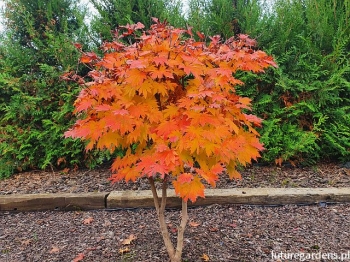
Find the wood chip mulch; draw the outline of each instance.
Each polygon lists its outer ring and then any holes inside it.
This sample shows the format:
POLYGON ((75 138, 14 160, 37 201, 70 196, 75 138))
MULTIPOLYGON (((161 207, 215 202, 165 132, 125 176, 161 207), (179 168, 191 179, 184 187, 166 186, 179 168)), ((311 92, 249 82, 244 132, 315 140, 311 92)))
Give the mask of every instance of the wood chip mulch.
MULTIPOLYGON (((190 220, 185 235, 183 261, 253 261, 350 261, 350 204, 329 204, 321 203, 316 205, 300 206, 293 205, 281 206, 214 205, 189 209, 190 220)), ((0 212, 0 261, 8 262, 27 261, 129 261, 169 261, 158 228, 158 223, 154 209, 124 209, 120 210, 77 211, 67 212, 55 211, 18 213, 0 212)), ((9 179, 0 181, 0 195, 27 193, 80 192, 106 191, 126 189, 143 190, 149 187, 143 180, 133 184, 120 183, 111 185, 107 180, 110 175, 109 169, 98 169, 65 173, 53 172, 32 172, 17 174, 9 179)), ((350 176, 348 167, 337 164, 325 164, 314 167, 302 168, 281 167, 283 168, 255 166, 242 171, 243 180, 230 182, 225 177, 218 184, 217 188, 244 187, 350 187, 350 176)), ((173 238, 175 240, 180 214, 179 210, 171 209, 167 211, 167 224, 173 238)))

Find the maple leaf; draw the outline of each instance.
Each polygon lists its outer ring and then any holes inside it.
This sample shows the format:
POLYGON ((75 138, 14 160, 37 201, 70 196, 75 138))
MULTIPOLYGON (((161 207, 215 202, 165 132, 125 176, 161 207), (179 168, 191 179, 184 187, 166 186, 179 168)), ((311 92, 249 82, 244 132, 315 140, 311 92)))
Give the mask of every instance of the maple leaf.
POLYGON ((21 241, 21 244, 27 246, 31 244, 29 243, 33 242, 29 239, 27 240, 25 240, 21 241))
POLYGON ((85 256, 84 253, 80 253, 71 261, 74 262, 78 262, 83 260, 85 256))
POLYGON ((257 126, 261 127, 262 121, 262 119, 257 117, 257 116, 249 114, 244 114, 245 118, 250 122, 257 126))
POLYGON ((167 65, 169 60, 168 60, 167 56, 158 56, 153 58, 153 62, 154 62, 156 66, 163 65, 163 66, 167 65))
POLYGON ((56 246, 52 246, 52 248, 49 252, 50 254, 57 253, 61 250, 56 246))
POLYGON ((213 172, 209 171, 197 170, 197 172, 202 178, 206 180, 206 182, 210 184, 213 188, 214 186, 215 188, 216 182, 218 179, 218 175, 213 172))
POLYGON ((210 261, 210 259, 208 255, 204 253, 203 254, 201 257, 202 260, 206 262, 210 261))
POLYGON ((131 251, 129 247, 124 247, 126 248, 122 248, 117 251, 121 254, 127 253, 131 251))
POLYGON ((134 90, 136 90, 136 86, 142 85, 147 78, 147 73, 142 71, 138 69, 131 69, 127 71, 126 76, 125 83, 129 84, 129 87, 134 86, 134 90))
POLYGON ((83 46, 79 43, 73 43, 73 44, 77 49, 81 49, 82 47, 83 46))
POLYGON ((94 221, 93 217, 89 217, 83 220, 83 224, 87 225, 92 223, 94 221))
POLYGON ((122 241, 122 244, 125 245, 130 245, 133 241, 137 239, 137 238, 134 234, 130 234, 127 238, 122 241))
POLYGON ((241 174, 237 171, 235 166, 227 166, 227 171, 230 179, 241 179, 242 175, 241 177, 241 174))
POLYGON ((201 224, 193 221, 192 221, 188 223, 190 224, 189 225, 192 227, 197 227, 201 224))
POLYGON ((204 199, 204 186, 200 180, 200 178, 189 173, 184 173, 179 176, 177 180, 173 181, 173 183, 176 194, 180 196, 184 201, 188 201, 188 199, 194 202, 196 201, 197 197, 203 197, 204 199))
POLYGON ((88 53, 84 53, 81 58, 80 61, 83 63, 89 63, 93 61, 94 60, 98 59, 97 55, 93 52, 86 52, 88 53))
POLYGON ((159 66, 159 68, 154 68, 150 69, 150 74, 153 80, 154 79, 163 79, 161 78, 166 77, 172 79, 173 77, 173 76, 172 72, 168 70, 166 66, 159 66))

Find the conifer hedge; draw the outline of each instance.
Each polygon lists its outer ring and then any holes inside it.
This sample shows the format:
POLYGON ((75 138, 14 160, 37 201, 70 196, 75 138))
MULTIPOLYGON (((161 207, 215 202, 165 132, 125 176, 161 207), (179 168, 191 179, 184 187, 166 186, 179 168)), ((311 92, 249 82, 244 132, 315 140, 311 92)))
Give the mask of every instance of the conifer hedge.
POLYGON ((99 49, 102 42, 113 38, 113 31, 118 25, 140 22, 149 27, 152 16, 167 20, 176 27, 193 26, 193 32, 197 30, 209 35, 218 34, 225 38, 242 33, 256 39, 261 49, 275 57, 279 67, 261 75, 240 72, 236 75, 246 84, 236 89, 238 94, 253 98, 254 114, 265 119, 260 134, 266 149, 262 156, 262 162, 280 164, 286 161, 296 164, 311 164, 325 160, 350 161, 350 3, 346 0, 203 0, 189 0, 189 11, 185 14, 181 13, 181 1, 149 0, 145 1, 115 0, 91 1, 97 10, 96 14, 86 17, 86 11, 74 0, 50 0, 46 1, 6 0, 3 14, 6 31, 0 35, 0 178, 15 172, 30 169, 60 168, 77 165, 95 165, 111 158, 106 152, 84 152, 84 146, 80 141, 63 139, 63 134, 75 120, 72 114, 73 103, 80 88, 76 83, 62 81, 62 74, 72 70, 78 75, 84 76, 88 70, 78 63, 80 54, 72 43, 80 42, 83 50, 99 49))

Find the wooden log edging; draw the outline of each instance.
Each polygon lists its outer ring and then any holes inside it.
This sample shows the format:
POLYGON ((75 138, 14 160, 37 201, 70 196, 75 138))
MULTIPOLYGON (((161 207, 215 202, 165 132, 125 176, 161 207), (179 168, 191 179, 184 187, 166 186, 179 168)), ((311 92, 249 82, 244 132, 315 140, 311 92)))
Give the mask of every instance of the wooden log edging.
POLYGON ((69 210, 83 210, 104 209, 106 205, 106 198, 109 193, 107 192, 95 192, 93 193, 58 193, 36 194, 16 194, 10 195, 0 196, 0 211, 33 211, 56 210, 68 211, 69 210))
MULTIPOLYGON (((198 206, 216 204, 235 204, 258 205, 274 205, 297 204, 310 204, 322 202, 340 202, 338 203, 350 202, 350 188, 236 188, 232 189, 207 189, 205 192, 205 198, 200 198, 194 203, 188 204, 191 206, 198 206)), ((143 191, 115 191, 111 192, 107 199, 107 208, 147 207, 153 207, 153 198, 150 190, 145 190, 143 191)), ((181 201, 175 194, 174 190, 168 190, 167 207, 181 207, 181 201)), ((158 195, 161 195, 159 191, 158 195)))
MULTIPOLYGON (((71 193, 41 194, 17 194, 0 196, 0 211, 32 211, 55 210, 84 210, 101 209, 132 208, 137 208, 154 207, 151 190, 135 191, 131 190, 126 191, 99 192, 75 194, 71 193)), ((235 188, 233 189, 207 189, 205 192, 206 198, 200 198, 194 203, 190 202, 190 206, 198 206, 216 204, 235 204, 258 205, 274 205, 297 204, 311 204, 323 202, 342 203, 350 202, 350 188, 235 188)), ((167 208, 181 207, 181 201, 175 194, 174 190, 168 190, 167 208)))

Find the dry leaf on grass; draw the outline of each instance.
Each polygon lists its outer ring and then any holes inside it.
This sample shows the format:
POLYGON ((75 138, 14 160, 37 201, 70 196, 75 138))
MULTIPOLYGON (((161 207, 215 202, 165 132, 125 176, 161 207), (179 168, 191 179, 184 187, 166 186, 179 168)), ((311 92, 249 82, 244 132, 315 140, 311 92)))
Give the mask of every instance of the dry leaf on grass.
POLYGON ((132 234, 130 235, 129 236, 129 237, 123 240, 122 243, 124 245, 130 245, 132 241, 137 239, 138 238, 134 235, 132 234))
POLYGON ((52 246, 52 248, 49 252, 50 254, 57 253, 61 250, 57 247, 56 246, 52 246))
POLYGON ((79 253, 73 260, 72 262, 78 262, 84 259, 84 253, 79 253))
POLYGON ((89 217, 83 220, 83 224, 87 225, 88 224, 89 224, 94 221, 93 217, 89 217))

